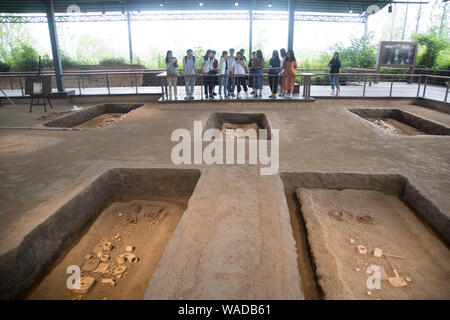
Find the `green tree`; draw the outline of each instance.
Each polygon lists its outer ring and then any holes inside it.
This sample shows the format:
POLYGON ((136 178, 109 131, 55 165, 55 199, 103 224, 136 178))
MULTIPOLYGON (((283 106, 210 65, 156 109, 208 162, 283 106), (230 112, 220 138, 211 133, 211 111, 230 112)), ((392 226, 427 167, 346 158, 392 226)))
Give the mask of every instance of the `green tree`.
POLYGON ((9 61, 12 71, 37 71, 38 67, 38 63, 39 57, 38 53, 33 47, 23 44, 20 46, 12 49, 11 54, 9 61))
POLYGON ((431 28, 429 32, 425 33, 419 33, 414 35, 413 39, 418 42, 421 46, 425 47, 423 53, 418 57, 416 65, 420 67, 431 68, 436 67, 438 57, 440 53, 448 47, 448 39, 446 36, 439 34, 437 28, 431 28))
POLYGON ((0 26, 0 58, 3 62, 8 63, 11 58, 11 54, 14 48, 18 48, 24 45, 34 46, 34 43, 29 34, 25 24, 3 23, 0 26))
POLYGON ((340 44, 332 45, 332 50, 339 52, 342 65, 342 67, 347 67, 374 68, 376 65, 377 50, 375 45, 371 43, 370 39, 373 39, 373 34, 369 32, 369 34, 360 38, 357 38, 353 36, 351 38, 351 43, 349 47, 345 47, 340 44))

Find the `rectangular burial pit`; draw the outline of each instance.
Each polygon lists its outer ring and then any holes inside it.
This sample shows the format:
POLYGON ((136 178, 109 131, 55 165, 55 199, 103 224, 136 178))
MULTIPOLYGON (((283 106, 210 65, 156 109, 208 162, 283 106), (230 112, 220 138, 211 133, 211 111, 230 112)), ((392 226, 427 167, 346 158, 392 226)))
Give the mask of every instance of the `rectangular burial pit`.
POLYGON ((388 132, 400 135, 414 136, 415 135, 450 135, 450 128, 434 122, 397 109, 349 109, 349 111, 376 125, 378 127, 388 132))
POLYGON ((50 121, 45 123, 44 126, 48 127, 71 128, 96 128, 105 127, 125 117, 133 110, 142 106, 144 104, 101 104, 84 109, 50 121))
POLYGON ((265 114, 261 113, 254 114, 244 113, 213 113, 209 118, 206 123, 204 128, 204 132, 209 129, 213 128, 218 130, 222 132, 225 137, 233 138, 235 139, 244 137, 245 133, 248 129, 252 129, 256 131, 257 137, 258 139, 269 140, 271 139, 271 133, 270 126, 265 114), (244 133, 243 134, 238 132, 232 135, 227 136, 226 129, 242 129, 244 133), (264 131, 260 135, 259 129, 267 129, 264 131))
POLYGON ((17 249, 0 258, 0 270, 2 277, 0 288, 1 298, 52 299, 141 299, 146 291, 151 276, 163 254, 166 246, 186 208, 190 197, 200 176, 199 170, 169 169, 114 169, 106 172, 29 234, 17 249), (67 289, 66 281, 69 276, 65 271, 71 265, 80 267, 82 276, 95 281, 93 286, 86 294, 67 289))
POLYGON ((300 218, 304 224, 307 244, 321 298, 326 299, 450 299, 450 251, 448 247, 449 233, 449 222, 447 217, 401 175, 382 175, 315 173, 284 173, 283 177, 287 196, 293 193, 300 218), (367 272, 371 265, 380 267, 380 289, 368 288, 366 283, 369 276, 367 272), (388 278, 395 277, 394 268, 406 286, 394 287, 388 278), (380 248, 383 255, 379 257, 374 256, 374 248, 380 248), (367 252, 360 253, 357 246, 363 246, 367 252), (386 256, 385 253, 400 257, 386 256))

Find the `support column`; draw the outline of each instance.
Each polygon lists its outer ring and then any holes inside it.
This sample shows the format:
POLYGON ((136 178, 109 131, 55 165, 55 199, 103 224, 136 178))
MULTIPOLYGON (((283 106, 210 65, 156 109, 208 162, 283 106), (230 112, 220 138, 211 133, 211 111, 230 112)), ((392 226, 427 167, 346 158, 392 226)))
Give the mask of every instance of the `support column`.
POLYGON ((252 38, 253 20, 253 11, 251 8, 249 11, 249 50, 248 55, 249 53, 249 59, 251 58, 252 52, 252 38))
POLYGON ((294 32, 295 11, 296 0, 289 0, 288 5, 288 50, 293 50, 294 32))
POLYGON ((58 39, 55 20, 54 13, 53 0, 45 0, 45 8, 47 16, 50 38, 52 50, 54 71, 55 71, 56 81, 58 92, 64 92, 64 83, 62 73, 62 68, 59 48, 58 39))
POLYGON ((129 52, 130 64, 133 64, 133 58, 132 41, 131 28, 130 13, 131 12, 127 11, 127 20, 128 32, 129 48, 129 52))
POLYGON ((365 17, 364 28, 364 36, 367 36, 368 34, 368 28, 369 16, 367 13, 365 17))

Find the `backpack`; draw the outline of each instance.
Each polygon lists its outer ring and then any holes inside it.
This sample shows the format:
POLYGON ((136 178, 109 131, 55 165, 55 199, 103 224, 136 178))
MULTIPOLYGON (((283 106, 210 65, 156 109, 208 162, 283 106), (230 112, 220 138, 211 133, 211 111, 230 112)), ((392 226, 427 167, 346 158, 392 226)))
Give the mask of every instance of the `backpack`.
MULTIPOLYGON (((196 68, 197 63, 196 58, 197 57, 193 56, 194 68, 196 68)), ((187 58, 189 57, 185 56, 184 59, 184 64, 185 66, 187 62, 187 58)))

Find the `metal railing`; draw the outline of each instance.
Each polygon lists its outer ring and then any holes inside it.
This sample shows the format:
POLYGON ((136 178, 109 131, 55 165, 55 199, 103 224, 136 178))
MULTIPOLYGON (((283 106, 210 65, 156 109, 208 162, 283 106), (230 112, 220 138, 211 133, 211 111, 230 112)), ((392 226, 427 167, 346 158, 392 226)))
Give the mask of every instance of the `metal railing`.
MULTIPOLYGON (((341 84, 348 84, 357 83, 362 87, 361 94, 362 98, 366 96, 367 87, 370 87, 376 78, 379 78, 382 82, 390 84, 389 93, 384 96, 392 97, 395 88, 394 83, 408 80, 410 78, 414 79, 414 83, 417 84, 417 88, 416 97, 426 97, 427 89, 434 80, 446 84, 438 88, 445 88, 443 96, 443 101, 447 102, 449 89, 448 85, 450 77, 446 76, 423 74, 374 73, 344 72, 339 74, 341 84), (422 87, 422 93, 419 91, 422 87)), ((120 70, 93 70, 67 71, 62 74, 66 80, 71 77, 75 78, 75 82, 79 95, 83 95, 83 91, 86 87, 83 77, 96 76, 101 77, 104 86, 97 82, 96 88, 101 88, 106 89, 107 94, 111 94, 111 78, 115 76, 122 76, 126 75, 129 79, 129 86, 121 86, 125 88, 133 88, 134 94, 139 94, 139 87, 145 86, 139 83, 139 76, 151 75, 154 82, 147 86, 152 87, 163 86, 161 81, 164 77, 164 70, 136 69, 124 69, 120 70)), ((11 72, 7 73, 0 73, 0 81, 3 80, 3 89, 9 90, 4 85, 8 83, 11 90, 15 90, 15 85, 21 92, 21 96, 25 96, 24 79, 26 77, 36 75, 36 72, 11 72)), ((304 86, 305 76, 305 71, 317 71, 314 73, 308 73, 307 79, 310 83, 306 90, 315 85, 328 85, 330 73, 326 72, 319 72, 326 69, 312 69, 298 68, 302 73, 296 75, 296 81, 299 81, 300 85, 304 86)), ((267 84, 267 76, 278 76, 275 74, 270 74, 266 73, 260 74, 247 73, 245 77, 263 76, 267 84)), ((43 74, 55 77, 54 71, 44 71, 43 74)), ((206 74, 197 74, 196 77, 200 78, 204 78, 206 74)), ((200 81, 197 85, 204 85, 203 80, 200 81)), ((180 71, 179 77, 184 78, 180 71)))

